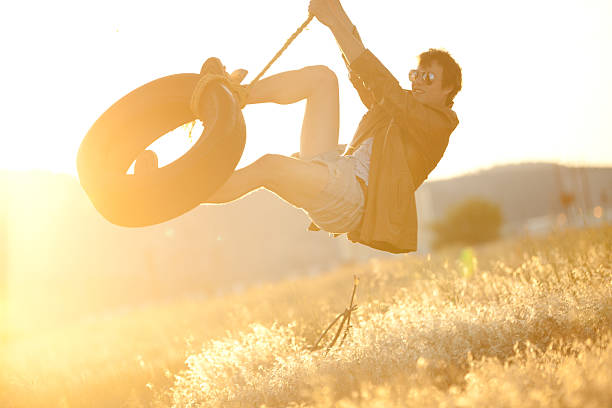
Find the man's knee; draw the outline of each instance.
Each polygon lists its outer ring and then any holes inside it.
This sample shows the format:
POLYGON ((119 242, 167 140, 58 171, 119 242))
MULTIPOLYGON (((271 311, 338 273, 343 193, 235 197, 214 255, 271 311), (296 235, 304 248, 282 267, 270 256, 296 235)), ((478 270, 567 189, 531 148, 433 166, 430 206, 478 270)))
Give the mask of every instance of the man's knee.
POLYGON ((338 89, 338 80, 336 74, 331 69, 324 65, 314 65, 303 68, 302 71, 308 73, 309 78, 312 84, 318 87, 323 87, 321 86, 338 89))
POLYGON ((253 163, 253 165, 258 175, 259 180, 263 183, 263 187, 269 184, 275 175, 282 171, 282 165, 283 159, 288 159, 288 157, 277 154, 273 154, 269 153, 262 156, 253 163))

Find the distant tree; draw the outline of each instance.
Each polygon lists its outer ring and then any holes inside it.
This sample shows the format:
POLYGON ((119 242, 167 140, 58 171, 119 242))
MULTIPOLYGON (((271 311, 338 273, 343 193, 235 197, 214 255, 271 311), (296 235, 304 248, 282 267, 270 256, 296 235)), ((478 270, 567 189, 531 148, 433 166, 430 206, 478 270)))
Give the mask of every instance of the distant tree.
POLYGON ((444 217, 440 220, 433 223, 431 227, 435 234, 435 238, 432 246, 437 249, 452 244, 471 245, 498 239, 503 219, 500 207, 496 204, 481 198, 471 198, 449 209, 444 217))

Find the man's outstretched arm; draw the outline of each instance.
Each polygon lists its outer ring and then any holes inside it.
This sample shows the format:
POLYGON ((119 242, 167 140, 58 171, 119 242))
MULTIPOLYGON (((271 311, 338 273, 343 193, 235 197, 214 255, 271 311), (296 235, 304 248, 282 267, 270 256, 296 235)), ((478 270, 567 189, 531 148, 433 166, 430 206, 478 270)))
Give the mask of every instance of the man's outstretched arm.
POLYGON ((365 50, 365 48, 354 26, 338 0, 311 0, 309 8, 309 12, 316 17, 320 22, 328 27, 332 32, 342 52, 349 64, 358 58, 365 50))
POLYGON ((373 103, 379 105, 397 119, 400 124, 406 120, 407 110, 416 112, 420 111, 420 105, 414 99, 410 93, 403 90, 397 80, 387 68, 369 51, 365 48, 355 27, 343 9, 339 0, 311 0, 309 11, 331 30, 339 45, 345 60, 348 64, 351 75, 357 75, 362 84, 356 87, 361 96, 365 105, 370 109, 373 103), (363 93, 363 86, 367 90, 369 95, 363 93))
POLYGON ((351 68, 351 62, 358 58, 365 50, 364 46, 357 30, 342 7, 338 0, 311 0, 309 11, 331 30, 342 52, 342 58, 349 72, 349 79, 358 93, 361 100, 368 109, 372 108, 374 100, 371 90, 366 88, 361 78, 351 68))

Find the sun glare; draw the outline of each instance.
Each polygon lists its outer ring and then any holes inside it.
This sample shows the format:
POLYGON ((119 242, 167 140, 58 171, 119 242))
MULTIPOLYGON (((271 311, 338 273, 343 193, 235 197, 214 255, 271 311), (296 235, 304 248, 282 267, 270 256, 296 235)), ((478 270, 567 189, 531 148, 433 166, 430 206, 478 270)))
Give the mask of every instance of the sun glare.
MULTIPOLYGON (((612 85, 606 73, 612 69, 612 57, 606 39, 612 36, 609 21, 611 11, 608 3, 529 3, 530 15, 523 14, 520 4, 501 3, 495 8, 480 2, 440 2, 439 9, 448 11, 431 17, 425 4, 410 6, 386 0, 373 9, 356 3, 347 6, 368 46, 388 65, 405 88, 411 86, 406 79, 414 56, 431 46, 447 48, 463 66, 464 86, 455 104, 461 120, 438 171, 432 175, 442 174, 446 177, 494 164, 530 160, 594 163, 608 163, 612 147, 605 110, 612 85), (583 77, 596 78, 577 87, 564 85, 578 67, 568 58, 579 59, 583 77), (527 59, 533 65, 559 69, 543 69, 547 75, 536 74, 524 64, 506 63, 527 59), (410 41, 405 53, 397 53, 397 43, 388 38, 401 38, 408 34, 410 41), (416 12, 429 17, 415 20, 404 30, 405 16, 416 12), (541 98, 526 95, 520 90, 526 88, 541 92, 541 98), (383 15, 390 22, 384 28, 378 24, 383 15), (473 150, 480 152, 465 158, 464 149, 473 150), (515 30, 514 21, 522 21, 521 30, 515 30), (555 11, 556 19, 548 18, 552 6, 555 11), (568 20, 574 29, 566 30, 568 20)), ((231 15, 233 25, 247 28, 254 24, 252 16, 260 11, 256 3, 241 4, 242 12, 236 16, 233 4, 200 5, 207 10, 205 24, 197 24, 194 9, 186 21, 172 18, 185 14, 180 3, 175 11, 153 7, 151 20, 142 21, 138 6, 125 7, 111 0, 108 9, 96 17, 95 24, 84 24, 79 18, 62 20, 31 16, 25 5, 14 3, 15 12, 28 18, 45 36, 25 31, 15 20, 7 20, 2 29, 6 37, 19 38, 22 45, 12 44, 9 50, 22 62, 18 68, 9 67, 3 83, 5 97, 13 102, 3 120, 4 137, 0 143, 0 168, 17 170, 44 169, 75 174, 75 156, 84 134, 99 114, 122 95, 146 81, 174 73, 194 71, 208 55, 220 56, 230 70, 241 67, 249 68, 253 76, 303 19, 307 4, 277 3, 278 24, 259 25, 255 36, 233 36, 224 16, 231 15), (35 46, 44 47, 44 57, 60 58, 61 64, 50 64, 43 79, 35 70, 40 61, 37 53, 23 55, 21 50, 35 46), (32 118, 29 102, 20 85, 26 81, 36 92, 44 109, 37 110, 32 118), (169 17, 164 30, 159 30, 154 21, 169 17), (137 58, 133 49, 140 49, 137 58)), ((324 27, 315 20, 272 67, 270 73, 317 64, 329 65, 337 74, 341 84, 341 141, 349 140, 364 110, 346 78, 346 71, 335 44, 324 27)), ((290 118, 297 131, 249 142, 245 154, 251 161, 264 152, 292 153, 288 139, 298 147, 301 115, 297 113, 290 118)), ((152 146, 164 166, 179 156, 191 146, 180 136, 163 139, 152 146)), ((259 114, 249 116, 248 130, 274 128, 275 116, 259 114)), ((264 109, 281 114, 288 107, 270 106, 264 109)), ((90 11, 75 9, 89 17, 90 11)))
MULTIPOLYGON (((612 123, 609 119, 612 90, 612 1, 436 0, 429 2, 340 0, 367 47, 407 90, 416 56, 430 48, 447 49, 462 68, 463 87, 453 104, 460 123, 447 142, 448 110, 414 101, 437 87, 400 93, 391 77, 385 83, 406 101, 407 110, 387 109, 374 86, 356 93, 334 35, 316 19, 295 39, 265 76, 315 66, 248 89, 250 100, 293 103, 251 103, 239 110, 219 94, 197 112, 216 115, 218 133, 197 120, 168 132, 139 153, 150 128, 157 135, 194 116, 186 105, 203 61, 218 56, 229 71, 246 68, 248 84, 307 17, 309 0, 157 2, 113 0, 60 2, 6 2, 0 14, 3 56, 0 156, 0 407, 406 407, 612 407, 612 236, 609 176, 612 172, 612 123), (324 65, 336 73, 339 93, 339 144, 350 144, 361 122, 376 139, 371 152, 328 167, 272 156, 271 166, 257 164, 228 178, 245 129, 246 139, 237 170, 268 154, 292 155, 300 150, 303 133, 333 149, 336 133, 336 82, 324 65), (158 93, 132 92, 156 79, 187 73, 158 93), (319 214, 323 230, 351 215, 343 234, 306 231, 319 214), (167 167, 142 177, 121 175, 133 155, 139 154, 127 174, 167 167), (306 111, 317 117, 317 125, 301 131, 306 111), (437 166, 415 193, 415 176, 437 166), (216 199, 228 190, 247 194, 234 201, 216 199), (172 167, 194 147, 202 152, 172 167), (105 161, 122 166, 116 171, 97 164, 105 161), (160 126, 166 116, 182 118, 160 126)), ((345 24, 349 48, 362 49, 345 24)))

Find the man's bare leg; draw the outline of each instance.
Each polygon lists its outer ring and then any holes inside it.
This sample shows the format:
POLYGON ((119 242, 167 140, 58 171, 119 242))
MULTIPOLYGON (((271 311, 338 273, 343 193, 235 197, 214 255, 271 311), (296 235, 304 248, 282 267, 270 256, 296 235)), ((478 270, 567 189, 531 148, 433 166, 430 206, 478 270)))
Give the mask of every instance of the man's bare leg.
POLYGON ((298 70, 284 72, 264 79, 255 84, 251 89, 247 100, 248 104, 264 103, 271 102, 279 104, 290 104, 307 99, 300 140, 300 158, 308 159, 320 153, 333 150, 337 147, 339 130, 339 96, 337 79, 333 71, 324 66, 310 66, 298 70))
POLYGON ((286 201, 295 206, 303 208, 322 191, 328 181, 328 168, 319 164, 277 154, 267 154, 248 166, 234 172, 225 184, 210 197, 206 199, 205 203, 227 203, 238 199, 259 188, 265 188, 273 192, 286 201))
POLYGON ((288 104, 307 99, 300 142, 300 160, 280 155, 265 155, 252 164, 234 172, 225 184, 210 197, 206 198, 206 203, 223 203, 233 201, 255 190, 263 187, 275 193, 288 202, 302 208, 325 187, 328 177, 327 167, 306 160, 318 154, 336 149, 338 141, 339 117, 339 102, 337 78, 333 72, 324 66, 305 67, 300 70, 281 73, 262 80, 252 87, 247 102, 248 104, 271 102, 282 104, 288 104))

